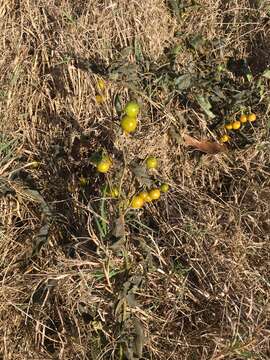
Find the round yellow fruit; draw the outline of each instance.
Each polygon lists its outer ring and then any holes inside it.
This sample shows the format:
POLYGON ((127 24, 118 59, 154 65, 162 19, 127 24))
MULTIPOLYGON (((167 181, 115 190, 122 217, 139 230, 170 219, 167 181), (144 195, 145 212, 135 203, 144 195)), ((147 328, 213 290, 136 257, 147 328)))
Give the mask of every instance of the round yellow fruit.
POLYGON ((143 201, 147 201, 146 200, 148 197, 149 196, 147 192, 146 191, 143 191, 137 195, 143 199, 143 201))
POLYGON ((159 199, 161 194, 159 189, 155 188, 157 189, 152 189, 149 193, 149 198, 150 196, 151 200, 155 200, 159 199))
POLYGON ((248 121, 252 122, 256 120, 256 114, 252 113, 248 115, 248 121))
POLYGON ((225 134, 220 138, 220 142, 224 143, 229 141, 230 139, 230 137, 226 134, 225 134))
POLYGON ((131 203, 131 207, 134 209, 138 209, 142 208, 144 204, 144 200, 139 196, 135 196, 132 200, 131 203))
POLYGON ((140 107, 138 103, 134 101, 131 101, 127 103, 124 109, 125 114, 130 117, 137 117, 138 114, 140 110, 140 107))
POLYGON ((106 98, 104 96, 100 95, 96 95, 95 98, 97 103, 100 104, 106 101, 106 98))
POLYGON ((158 162, 156 158, 151 156, 152 157, 148 157, 146 161, 146 167, 149 169, 156 169, 158 165, 158 162))
POLYGON ((232 126, 233 130, 237 130, 240 129, 241 125, 241 122, 240 121, 236 121, 232 123, 232 126))
POLYGON ((225 127, 226 130, 232 130, 233 128, 233 127, 232 123, 228 123, 230 124, 226 124, 225 127))
POLYGON ((243 113, 240 117, 240 122, 242 123, 246 123, 248 119, 249 118, 245 115, 243 113))
POLYGON ((97 171, 101 173, 107 173, 110 169, 111 165, 112 167, 112 162, 109 158, 105 158, 101 160, 97 165, 97 171))
POLYGON ((131 117, 127 115, 123 116, 120 123, 122 128, 125 132, 130 133, 134 132, 137 126, 137 119, 135 117, 131 117))
POLYGON ((163 183, 160 188, 160 191, 164 193, 168 192, 169 190, 169 185, 167 183, 163 183))
POLYGON ((119 196, 119 191, 117 187, 113 187, 110 191, 110 193, 109 193, 111 197, 116 198, 119 196))
POLYGON ((103 91, 105 89, 106 85, 105 81, 104 80, 100 78, 100 79, 97 80, 97 84, 100 90, 103 91))

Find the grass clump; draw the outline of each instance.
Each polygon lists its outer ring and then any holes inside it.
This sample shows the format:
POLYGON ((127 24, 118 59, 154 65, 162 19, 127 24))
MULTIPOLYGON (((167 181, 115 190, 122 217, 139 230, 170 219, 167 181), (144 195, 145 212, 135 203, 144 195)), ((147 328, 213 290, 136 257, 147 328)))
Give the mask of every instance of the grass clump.
POLYGON ((269 359, 269 189, 269 65, 269 7, 266 1, 164 1, 156 0, 143 2, 133 1, 78 2, 63 1, 38 4, 10 2, 1 4, 0 112, 1 116, 0 145, 0 299, 0 357, 6 359, 269 359), (137 121, 134 131, 122 131, 120 124, 125 112, 137 121), (99 172, 95 155, 105 154, 111 165, 99 172), (146 160, 152 155, 159 165, 147 169, 146 160), (140 199, 134 209, 129 209, 134 198, 140 199), (123 111, 131 98, 134 105, 123 111), (148 200, 151 192, 155 201, 148 200))

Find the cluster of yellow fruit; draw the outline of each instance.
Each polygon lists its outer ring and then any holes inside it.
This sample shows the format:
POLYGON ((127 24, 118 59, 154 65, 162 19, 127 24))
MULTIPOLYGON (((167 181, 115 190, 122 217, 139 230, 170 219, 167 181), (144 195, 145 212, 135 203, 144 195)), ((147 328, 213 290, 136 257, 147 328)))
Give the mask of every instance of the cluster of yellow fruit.
POLYGON ((127 103, 124 109, 124 115, 121 119, 120 124, 121 124, 121 128, 127 133, 131 133, 135 131, 137 127, 138 123, 137 115, 138 116, 140 109, 140 108, 138 103, 134 101, 131 101, 127 103))
POLYGON ((142 208, 145 204, 150 202, 154 200, 158 200, 160 198, 161 194, 161 193, 165 193, 168 192, 169 188, 169 185, 165 183, 158 188, 154 188, 147 192, 148 191, 143 191, 138 194, 139 195, 134 196, 132 200, 131 201, 130 206, 134 209, 138 209, 142 208))
MULTIPOLYGON (((248 122, 254 122, 256 119, 256 114, 252 113, 248 115, 242 114, 240 117, 240 119, 235 121, 231 123, 229 123, 224 126, 225 130, 229 130, 230 131, 235 130, 239 130, 243 124, 247 123, 248 122)), ((220 142, 224 143, 230 141, 230 137, 228 134, 224 134, 220 139, 220 142)))
MULTIPOLYGON (((131 133, 135 131, 137 127, 138 123, 137 117, 140 111, 140 107, 138 103, 134 101, 131 101, 126 104, 123 111, 123 115, 120 121, 121 129, 126 133, 131 133)), ((134 209, 138 209, 142 208, 144 204, 159 199, 162 193, 166 193, 169 189, 169 184, 164 183, 158 188, 154 188, 148 191, 141 191, 138 195, 134 196, 130 202, 130 207, 134 209)), ((100 159, 95 163, 96 168, 99 173, 107 173, 110 169, 112 165, 112 160, 108 154, 102 155, 100 159)), ((146 165, 147 169, 152 170, 158 168, 158 160, 153 156, 149 156, 146 160, 146 165)), ((119 195, 119 191, 117 187, 113 187, 105 194, 117 199, 119 195)), ((104 82, 98 83, 100 91, 104 90, 105 86, 104 82)), ((97 102, 98 100, 96 96, 97 102)))

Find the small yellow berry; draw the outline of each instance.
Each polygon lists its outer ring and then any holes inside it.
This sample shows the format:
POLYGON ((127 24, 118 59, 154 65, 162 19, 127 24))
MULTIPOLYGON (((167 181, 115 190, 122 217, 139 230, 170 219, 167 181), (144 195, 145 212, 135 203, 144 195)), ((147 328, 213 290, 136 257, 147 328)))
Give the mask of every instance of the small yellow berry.
POLYGON ((112 166, 112 161, 108 158, 103 158, 97 165, 97 171, 101 173, 105 173, 109 171, 111 166, 112 166))
POLYGON ((230 137, 226 134, 225 134, 220 138, 220 142, 224 143, 229 141, 230 139, 230 137))
POLYGON ((148 197, 149 196, 148 193, 146 191, 143 191, 137 195, 143 199, 144 202, 148 197))
POLYGON ((137 126, 137 119, 135 117, 131 117, 127 115, 125 115, 121 120, 121 122, 120 123, 122 128, 125 132, 130 133, 134 132, 137 126))
POLYGON ((155 200, 159 199, 161 194, 160 195, 160 190, 156 188, 157 189, 152 189, 149 193, 149 198, 150 196, 151 200, 155 200))
POLYGON ((160 188, 160 191, 164 193, 168 192, 169 190, 169 185, 167 183, 163 183, 160 188))
POLYGON ((119 191, 117 187, 113 187, 110 192, 109 195, 114 198, 117 198, 119 195, 119 191))
POLYGON ((236 121, 232 123, 233 130, 236 130, 240 129, 241 125, 241 122, 240 121, 236 121))
POLYGON ((132 200, 131 203, 131 207, 134 209, 138 209, 142 208, 144 204, 144 200, 139 196, 135 196, 132 200))
POLYGON ((226 124, 225 127, 226 130, 232 130, 233 128, 233 127, 232 123, 228 123, 230 124, 226 124))
POLYGON ((149 169, 156 169, 158 165, 158 162, 156 158, 151 156, 147 158, 146 163, 146 167, 149 169))
POLYGON ((248 121, 252 122, 256 120, 256 114, 252 113, 248 115, 248 121))
POLYGON ((100 104, 106 101, 106 98, 104 96, 100 95, 96 95, 95 98, 97 103, 100 104))
POLYGON ((245 115, 243 113, 240 117, 240 122, 242 123, 246 123, 248 119, 249 118, 245 115))
POLYGON ((106 84, 104 80, 100 78, 100 79, 97 80, 97 84, 99 89, 102 91, 105 89, 106 85, 106 84))
POLYGON ((31 163, 29 164, 33 167, 31 168, 38 169, 40 167, 41 163, 42 162, 34 161, 31 163))
POLYGON ((137 117, 138 114, 140 110, 140 108, 139 104, 135 101, 131 101, 127 103, 124 109, 125 114, 130 117, 137 117))

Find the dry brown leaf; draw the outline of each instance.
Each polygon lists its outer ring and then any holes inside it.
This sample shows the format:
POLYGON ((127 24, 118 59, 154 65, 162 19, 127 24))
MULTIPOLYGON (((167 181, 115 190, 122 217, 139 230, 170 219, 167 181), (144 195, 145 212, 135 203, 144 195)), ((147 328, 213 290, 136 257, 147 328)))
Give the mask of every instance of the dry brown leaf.
POLYGON ((184 134, 183 137, 185 146, 190 146, 201 151, 205 153, 212 154, 216 154, 218 153, 227 151, 227 147, 223 144, 219 144, 218 142, 212 142, 205 140, 198 140, 186 134, 184 134))

